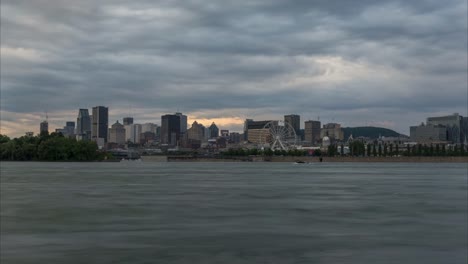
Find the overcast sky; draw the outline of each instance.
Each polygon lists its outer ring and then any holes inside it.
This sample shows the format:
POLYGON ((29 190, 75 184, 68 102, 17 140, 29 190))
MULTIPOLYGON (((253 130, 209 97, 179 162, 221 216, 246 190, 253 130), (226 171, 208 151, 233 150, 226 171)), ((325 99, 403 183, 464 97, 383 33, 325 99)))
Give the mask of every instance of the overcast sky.
POLYGON ((190 0, 178 1, 36 0, 1 0, 1 133, 16 137, 28 130, 38 132, 40 122, 48 111, 51 130, 63 125, 66 120, 76 121, 78 109, 102 105, 110 107, 110 124, 127 115, 134 116, 136 122, 159 122, 162 114, 180 111, 188 115, 190 123, 196 120, 206 125, 214 121, 222 128, 241 131, 243 119, 282 119, 284 114, 299 113, 302 121, 319 118, 323 122, 338 122, 345 126, 372 125, 386 127, 408 134, 410 125, 418 124, 428 116, 455 113, 467 115, 467 0, 461 0, 377 0, 342 1, 330 0, 305 0, 297 1, 275 0, 226 1, 190 0))

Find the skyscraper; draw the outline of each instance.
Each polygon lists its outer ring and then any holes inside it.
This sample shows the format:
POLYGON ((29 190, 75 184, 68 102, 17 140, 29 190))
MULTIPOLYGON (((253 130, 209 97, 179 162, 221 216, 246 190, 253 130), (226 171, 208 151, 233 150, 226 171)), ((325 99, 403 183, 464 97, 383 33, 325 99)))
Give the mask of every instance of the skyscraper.
POLYGON ((285 115, 284 118, 284 122, 290 124, 294 130, 297 136, 300 132, 300 116, 295 114, 290 114, 292 115, 285 115))
POLYGON ((210 134, 210 138, 217 138, 219 135, 219 129, 214 122, 213 122, 209 128, 210 134))
POLYGON ((120 144, 125 144, 125 133, 126 131, 123 125, 116 121, 109 130, 109 138, 108 142, 120 144))
POLYGON ((125 137, 127 142, 129 141, 133 143, 138 144, 140 143, 140 135, 142 132, 142 125, 140 124, 133 124, 124 126, 125 128, 125 137))
POLYGON ((89 140, 91 135, 91 118, 90 118, 88 109, 79 109, 79 113, 77 118, 76 131, 76 135, 78 140, 89 140))
POLYGON ((108 108, 103 106, 97 106, 92 108, 92 125, 91 136, 93 140, 103 139, 105 143, 106 141, 107 143, 108 133, 108 108))
POLYGON ((310 120, 303 123, 305 124, 304 128, 305 140, 307 143, 316 144, 320 139, 321 127, 321 123, 320 121, 316 121, 310 120))
POLYGON ((246 141, 248 140, 248 131, 249 127, 248 129, 250 123, 253 122, 253 119, 246 119, 244 122, 244 128, 243 132, 244 132, 243 136, 244 136, 243 140, 246 141))
POLYGON ((176 115, 172 115, 168 114, 169 115, 163 115, 161 118, 161 135, 160 140, 162 144, 169 144, 175 146, 180 137, 180 127, 181 123, 180 120, 180 116, 176 115))
POLYGON ((41 122, 40 125, 40 134, 46 134, 50 133, 48 131, 48 121, 44 120, 46 121, 41 122))
POLYGON ((437 126, 442 125, 446 127, 447 131, 447 140, 451 142, 456 144, 460 144, 464 142, 465 135, 468 137, 468 126, 465 124, 466 120, 462 116, 457 113, 447 116, 433 117, 427 117, 427 125, 437 126))
POLYGON ((124 117, 123 119, 123 123, 124 127, 125 125, 129 125, 133 124, 134 120, 133 117, 124 117))
POLYGON ((174 114, 180 117, 180 133, 186 133, 187 129, 187 116, 182 114, 183 113, 178 112, 174 114))

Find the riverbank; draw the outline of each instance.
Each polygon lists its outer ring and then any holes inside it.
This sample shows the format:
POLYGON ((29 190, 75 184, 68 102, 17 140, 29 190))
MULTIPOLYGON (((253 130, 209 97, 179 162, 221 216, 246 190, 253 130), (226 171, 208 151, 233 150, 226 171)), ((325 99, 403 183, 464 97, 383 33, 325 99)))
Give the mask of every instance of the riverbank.
MULTIPOLYGON (((141 160, 145 162, 294 162, 298 161, 310 163, 320 162, 320 157, 315 157, 303 156, 299 157, 289 156, 274 156, 270 157, 254 156, 249 156, 222 158, 192 157, 193 156, 142 156, 141 160)), ((323 157, 321 162, 363 162, 367 163, 380 162, 387 162, 420 163, 468 163, 468 156, 463 157, 323 157)))

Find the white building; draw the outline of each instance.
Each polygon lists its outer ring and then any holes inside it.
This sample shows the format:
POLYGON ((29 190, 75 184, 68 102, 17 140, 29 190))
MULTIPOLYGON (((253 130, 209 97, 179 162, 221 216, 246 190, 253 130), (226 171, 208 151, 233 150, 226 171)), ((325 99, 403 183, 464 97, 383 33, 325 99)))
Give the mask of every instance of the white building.
POLYGON ((140 135, 142 132, 142 125, 140 124, 132 124, 130 125, 126 125, 125 128, 126 139, 127 143, 129 141, 133 143, 139 143, 140 141, 140 135))

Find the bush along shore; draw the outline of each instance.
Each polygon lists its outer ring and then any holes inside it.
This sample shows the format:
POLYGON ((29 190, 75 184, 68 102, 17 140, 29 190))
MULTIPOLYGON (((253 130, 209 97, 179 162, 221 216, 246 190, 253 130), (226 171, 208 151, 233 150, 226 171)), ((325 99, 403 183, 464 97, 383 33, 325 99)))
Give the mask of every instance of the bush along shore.
POLYGON ((110 158, 109 154, 103 152, 99 152, 96 143, 91 141, 78 141, 75 139, 65 137, 60 133, 52 133, 50 134, 44 133, 38 136, 24 136, 12 139, 4 135, 0 135, 0 160, 5 161, 97 161, 106 160, 110 158))

